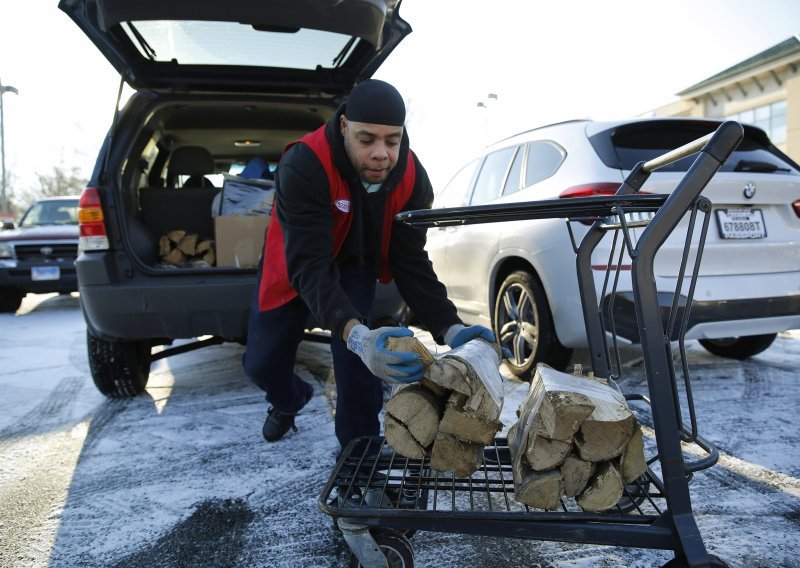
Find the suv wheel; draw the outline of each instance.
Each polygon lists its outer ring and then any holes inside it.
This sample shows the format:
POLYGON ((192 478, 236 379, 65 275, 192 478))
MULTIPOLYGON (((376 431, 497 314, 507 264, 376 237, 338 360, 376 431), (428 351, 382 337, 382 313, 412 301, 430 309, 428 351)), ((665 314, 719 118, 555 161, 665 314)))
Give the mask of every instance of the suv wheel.
POLYGON ((15 313, 19 308, 25 295, 25 294, 14 288, 0 288, 0 313, 15 313))
POLYGON ((703 339, 699 340, 700 344, 708 351, 713 354, 722 357, 743 360, 760 353, 767 349, 773 342, 778 334, 766 334, 764 335, 747 336, 717 339, 703 339))
POLYGON ((493 322, 496 335, 502 347, 508 348, 513 356, 505 361, 512 373, 523 380, 530 380, 537 364, 542 362, 558 370, 563 370, 567 367, 573 351, 561 345, 556 336, 553 320, 543 289, 537 280, 529 272, 517 271, 510 274, 502 283, 496 296, 493 322))
POLYGON ((150 366, 150 346, 148 341, 109 341, 98 338, 87 332, 88 357, 93 380, 96 386, 101 393, 111 398, 130 398, 143 392, 148 381, 150 366))

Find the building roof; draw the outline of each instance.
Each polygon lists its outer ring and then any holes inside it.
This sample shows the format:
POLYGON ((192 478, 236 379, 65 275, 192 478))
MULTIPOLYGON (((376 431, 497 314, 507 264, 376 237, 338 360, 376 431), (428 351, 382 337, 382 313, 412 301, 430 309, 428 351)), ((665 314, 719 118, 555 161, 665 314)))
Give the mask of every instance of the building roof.
POLYGON ((677 93, 678 96, 683 96, 713 84, 755 68, 777 59, 796 53, 800 54, 800 35, 795 35, 774 46, 767 49, 737 64, 677 93))

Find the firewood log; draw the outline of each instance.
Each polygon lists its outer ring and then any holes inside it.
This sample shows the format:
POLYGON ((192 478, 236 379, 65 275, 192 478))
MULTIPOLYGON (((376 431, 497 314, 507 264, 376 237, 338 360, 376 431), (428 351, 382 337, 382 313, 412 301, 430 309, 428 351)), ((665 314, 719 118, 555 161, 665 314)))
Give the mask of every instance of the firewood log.
POLYGON ((498 419, 499 415, 497 406, 490 397, 481 397, 481 403, 477 409, 469 408, 467 404, 470 398, 458 392, 452 394, 448 399, 442 419, 439 425, 439 432, 450 434, 465 440, 486 445, 491 443, 498 431, 502 429, 503 425, 498 419))
POLYGON ((623 481, 627 484, 632 483, 642 475, 647 472, 648 467, 644 454, 644 445, 641 427, 637 424, 628 444, 620 457, 619 468, 623 481))
MULTIPOLYGON (((418 353, 422 360, 423 365, 426 369, 437 360, 432 353, 414 336, 392 337, 391 336, 386 339, 385 346, 388 350, 400 352, 418 353)), ((425 376, 421 382, 430 390, 440 397, 447 397, 447 390, 433 382, 425 376)))
POLYGON ((619 501, 623 494, 623 481, 615 465, 610 460, 597 465, 597 469, 588 486, 576 497, 576 501, 579 506, 586 511, 595 512, 604 511, 616 505, 619 501))
POLYGON ((172 246, 169 239, 166 235, 162 235, 159 240, 159 256, 163 258, 164 257, 169 254, 173 247, 172 246))
POLYGON ((573 444, 571 440, 567 442, 550 438, 545 435, 544 428, 541 423, 541 419, 540 415, 535 415, 532 427, 529 429, 525 453, 525 460, 532 470, 537 471, 546 471, 560 466, 571 452, 573 448, 573 444))
POLYGON ((456 477, 467 477, 479 469, 483 459, 483 445, 462 440, 449 434, 437 433, 431 449, 430 466, 434 469, 441 472, 452 472, 456 477))
POLYGON ((622 394, 604 380, 571 375, 540 365, 537 369, 528 394, 517 412, 518 420, 510 429, 508 438, 515 478, 515 495, 518 500, 531 504, 553 503, 562 496, 575 497, 583 508, 590 511, 605 510, 615 505, 621 496, 623 479, 635 480, 646 471, 641 431, 622 394), (558 487, 553 480, 548 484, 531 473, 558 472, 562 484, 558 487), (548 488, 562 493, 545 496, 541 494, 548 488), (536 498, 531 498, 534 486, 536 498))
POLYGON ((177 229, 169 232, 167 236, 172 243, 176 244, 188 233, 184 230, 177 229))
POLYGON ((182 251, 177 248, 173 248, 168 254, 163 257, 163 260, 168 263, 173 264, 177 266, 183 266, 186 262, 186 258, 182 251))
POLYGON ((385 414, 395 420, 391 428, 384 427, 386 441, 399 453, 408 457, 420 457, 416 447, 411 455, 404 454, 405 449, 409 444, 402 430, 406 430, 421 449, 426 450, 432 443, 436 435, 442 410, 443 402, 432 392, 420 384, 411 384, 396 391, 387 403, 385 414))
POLYGON ((408 457, 430 456, 431 468, 444 472, 452 472, 458 476, 468 476, 479 468, 483 458, 483 447, 493 441, 495 435, 503 426, 499 419, 503 401, 502 380, 498 370, 500 359, 496 347, 484 341, 476 340, 436 358, 414 337, 387 338, 385 346, 390 350, 420 353, 425 369, 425 379, 411 387, 397 388, 387 403, 384 424, 384 433, 387 443, 397 452, 408 457))
POLYGON ((414 459, 420 459, 425 457, 428 453, 428 449, 420 444, 409 431, 407 426, 389 414, 385 414, 384 419, 384 435, 387 442, 394 450, 397 453, 403 456, 414 459))
POLYGON ((564 483, 564 494, 568 497, 575 497, 585 489, 596 467, 594 463, 582 460, 574 454, 570 454, 565 460, 560 469, 562 478, 564 483))
POLYGON ((198 235, 193 233, 188 233, 182 237, 176 246, 188 257, 194 256, 196 252, 196 246, 198 239, 198 235))

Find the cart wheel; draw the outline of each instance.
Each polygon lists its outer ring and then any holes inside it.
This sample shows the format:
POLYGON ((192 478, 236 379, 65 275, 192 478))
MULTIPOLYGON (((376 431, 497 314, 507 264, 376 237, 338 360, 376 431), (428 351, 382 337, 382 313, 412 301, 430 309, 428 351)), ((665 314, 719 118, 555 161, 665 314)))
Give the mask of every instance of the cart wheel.
MULTIPOLYGON (((665 564, 662 568, 687 568, 688 564, 683 556, 677 557, 665 564)), ((730 565, 715 555, 709 553, 709 566, 712 568, 730 568, 730 565)))
MULTIPOLYGON (((372 536, 376 542, 386 558, 389 568, 413 568, 414 565, 413 550, 412 546, 408 539, 399 532, 389 529, 376 529, 371 532, 372 536)), ((352 568, 360 568, 362 566, 355 555, 351 553, 349 565, 352 568)))
POLYGON ((620 510, 625 513, 633 511, 646 500, 651 485, 648 475, 644 474, 631 484, 625 485, 625 491, 623 496, 617 504, 620 510))

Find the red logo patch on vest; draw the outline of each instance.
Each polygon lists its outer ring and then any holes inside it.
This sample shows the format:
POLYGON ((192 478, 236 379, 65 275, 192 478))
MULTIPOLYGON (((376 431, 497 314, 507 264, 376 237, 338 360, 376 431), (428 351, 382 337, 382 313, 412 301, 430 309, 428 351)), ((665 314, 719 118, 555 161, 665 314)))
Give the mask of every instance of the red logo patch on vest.
POLYGON ((345 213, 349 213, 351 208, 351 201, 347 199, 336 199, 335 204, 336 208, 345 213))

